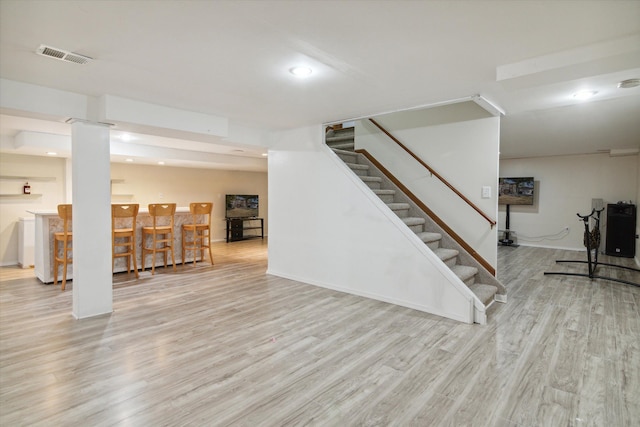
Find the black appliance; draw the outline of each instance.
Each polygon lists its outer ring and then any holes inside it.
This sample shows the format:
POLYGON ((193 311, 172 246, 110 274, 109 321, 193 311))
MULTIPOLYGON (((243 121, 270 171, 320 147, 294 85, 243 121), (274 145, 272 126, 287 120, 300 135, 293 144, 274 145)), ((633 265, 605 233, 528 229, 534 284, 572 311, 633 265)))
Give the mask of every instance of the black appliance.
POLYGON ((621 203, 607 205, 607 220, 606 243, 605 253, 608 255, 633 258, 635 253, 636 206, 632 204, 621 203))

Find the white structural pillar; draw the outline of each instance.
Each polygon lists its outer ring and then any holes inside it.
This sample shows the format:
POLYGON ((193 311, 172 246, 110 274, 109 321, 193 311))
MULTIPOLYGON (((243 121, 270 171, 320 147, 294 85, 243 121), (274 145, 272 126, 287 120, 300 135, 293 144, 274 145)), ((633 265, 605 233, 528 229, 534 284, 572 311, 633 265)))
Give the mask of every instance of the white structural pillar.
POLYGON ((72 122, 72 182, 73 226, 73 316, 80 319, 112 312, 113 301, 112 280, 110 187, 110 159, 109 126, 105 124, 77 120, 72 122))

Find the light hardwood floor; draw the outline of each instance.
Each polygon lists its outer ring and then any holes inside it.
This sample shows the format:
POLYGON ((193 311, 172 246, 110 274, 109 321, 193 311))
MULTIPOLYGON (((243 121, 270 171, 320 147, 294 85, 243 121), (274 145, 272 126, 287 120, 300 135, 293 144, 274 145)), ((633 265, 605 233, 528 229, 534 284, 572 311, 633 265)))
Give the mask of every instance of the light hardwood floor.
MULTIPOLYGON (((160 268, 153 277, 146 271, 138 280, 124 273, 115 276, 113 314, 77 321, 70 316, 73 281, 65 293, 13 269, 3 267, 0 288, 0 426, 162 426, 209 425, 268 426, 299 425, 338 426, 636 426, 640 425, 640 288, 610 282, 563 276, 544 276, 542 272, 587 269, 583 266, 554 264, 556 259, 584 259, 585 253, 535 248, 499 248, 499 276, 509 290, 508 303, 493 305, 486 326, 463 324, 416 311, 266 275, 267 240, 213 244, 215 265, 181 266, 176 273, 160 268)), ((620 274, 640 282, 639 275, 602 268, 602 274, 620 274)), ((602 257, 601 261, 632 265, 629 259, 602 257)))

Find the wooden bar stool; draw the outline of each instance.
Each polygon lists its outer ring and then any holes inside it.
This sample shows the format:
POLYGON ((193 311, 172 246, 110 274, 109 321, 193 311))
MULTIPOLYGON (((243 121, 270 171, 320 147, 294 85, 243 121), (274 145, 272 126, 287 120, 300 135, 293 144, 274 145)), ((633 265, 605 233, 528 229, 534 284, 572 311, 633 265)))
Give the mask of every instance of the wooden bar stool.
POLYGON ((57 207, 59 216, 63 221, 63 232, 54 232, 54 285, 57 285, 58 273, 58 268, 61 262, 64 270, 63 271, 61 290, 64 291, 66 286, 67 270, 67 265, 72 263, 72 255, 68 255, 72 250, 72 231, 70 231, 72 218, 72 204, 62 204, 57 207), (59 255, 60 249, 62 253, 59 255))
POLYGON ((139 206, 138 204, 112 204, 112 268, 115 268, 115 258, 120 257, 126 257, 127 261, 127 272, 131 272, 131 260, 133 260, 133 267, 136 278, 139 277, 137 266, 136 253, 136 223, 139 206), (117 223, 120 224, 127 221, 127 219, 131 219, 131 226, 126 228, 116 228, 117 223), (125 250, 121 252, 115 251, 117 247, 121 247, 125 250))
POLYGON ((171 203, 167 204, 148 204, 148 210, 153 222, 151 227, 142 227, 142 270, 145 271, 145 262, 146 254, 152 254, 152 265, 151 270, 153 275, 155 271, 155 265, 156 253, 161 252, 164 258, 164 267, 167 268, 167 252, 171 251, 171 258, 174 272, 176 270, 173 240, 174 217, 176 208, 176 203, 171 203), (151 236, 152 243, 151 247, 146 247, 147 236, 151 236))
POLYGON ((185 264, 185 252, 189 250, 193 251, 193 259, 194 267, 197 260, 197 251, 199 251, 201 262, 204 258, 204 249, 208 250, 212 266, 214 264, 210 247, 211 243, 211 215, 213 203, 209 202, 200 202, 198 203, 190 203, 190 210, 192 217, 192 222, 187 224, 182 224, 182 264, 185 264), (197 216, 204 216, 204 222, 198 224, 197 216), (189 232, 191 235, 191 240, 187 240, 189 232))

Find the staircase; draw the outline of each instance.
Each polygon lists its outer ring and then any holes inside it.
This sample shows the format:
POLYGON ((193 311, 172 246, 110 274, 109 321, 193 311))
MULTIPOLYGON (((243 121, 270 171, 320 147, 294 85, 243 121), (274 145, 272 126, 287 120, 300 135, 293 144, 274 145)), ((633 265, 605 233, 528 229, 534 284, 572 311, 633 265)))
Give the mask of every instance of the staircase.
POLYGON ((354 127, 327 131, 326 143, 346 164, 433 252, 473 293, 477 297, 474 322, 482 324, 486 324, 486 309, 496 301, 506 302, 506 288, 490 273, 423 211, 372 163, 362 154, 354 152, 354 127))
POLYGON ((333 149, 349 151, 353 152, 355 144, 355 129, 352 127, 345 128, 339 127, 341 128, 335 128, 328 131, 325 136, 325 141, 328 146, 333 149))

